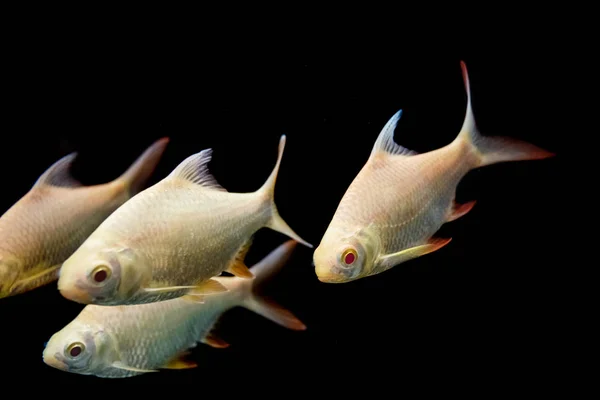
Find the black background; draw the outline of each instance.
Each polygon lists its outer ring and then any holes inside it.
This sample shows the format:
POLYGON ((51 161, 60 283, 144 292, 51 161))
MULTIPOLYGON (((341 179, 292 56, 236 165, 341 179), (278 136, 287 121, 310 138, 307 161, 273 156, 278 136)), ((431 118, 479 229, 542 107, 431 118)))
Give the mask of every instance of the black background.
MULTIPOLYGON (((56 160, 74 149, 80 153, 72 174, 86 184, 102 183, 118 177, 148 145, 162 136, 172 139, 150 183, 159 181, 187 156, 210 146, 214 151, 210 169, 219 182, 230 191, 245 192, 260 188, 274 166, 280 134, 288 137, 275 195, 280 214, 299 235, 317 246, 345 190, 364 163, 381 128, 398 109, 405 110, 395 135, 397 143, 420 152, 436 149, 452 141, 462 125, 466 103, 459 62, 464 59, 470 72, 475 118, 484 135, 506 135, 525 140, 559 154, 554 159, 498 164, 470 172, 458 188, 458 201, 478 200, 472 212, 444 226, 437 236, 454 238, 447 247, 373 277, 342 285, 319 283, 312 267, 312 250, 299 245, 289 263, 267 289, 270 295, 295 313, 309 328, 303 332, 289 331, 242 308, 226 313, 218 331, 232 346, 221 350, 202 345, 192 353, 201 366, 193 370, 162 372, 124 380, 107 380, 70 374, 47 367, 41 360, 44 341, 76 316, 81 307, 62 298, 54 284, 1 302, 2 325, 0 339, 5 368, 3 380, 25 378, 54 385, 83 383, 109 385, 203 383, 232 381, 227 390, 246 377, 257 385, 267 380, 306 387, 352 385, 361 380, 390 388, 417 377, 434 382, 442 376, 465 382, 493 378, 503 383, 530 379, 534 373, 553 369, 559 349, 548 344, 556 333, 563 307, 555 249, 560 247, 561 206, 556 188, 561 159, 555 103, 560 99, 556 85, 547 83, 558 74, 560 60, 546 43, 486 43, 485 50, 474 44, 437 51, 425 46, 407 47, 399 42, 386 48, 350 41, 322 40, 324 51, 308 53, 309 45, 289 52, 290 44, 268 43, 245 38, 243 33, 230 42, 220 37, 147 35, 144 30, 110 39, 105 29, 89 35, 76 32, 23 32, 5 51, 6 82, 0 169, 4 173, 0 206, 3 212, 27 192, 40 174, 56 160)), ((258 233, 246 263, 251 265, 288 238, 265 228, 258 233)))

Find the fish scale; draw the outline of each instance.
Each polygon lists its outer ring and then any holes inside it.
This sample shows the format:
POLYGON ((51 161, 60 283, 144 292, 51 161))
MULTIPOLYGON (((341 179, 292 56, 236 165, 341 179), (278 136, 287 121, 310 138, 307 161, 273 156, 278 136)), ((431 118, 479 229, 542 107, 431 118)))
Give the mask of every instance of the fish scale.
POLYGON ((225 277, 215 278, 229 290, 208 297, 201 303, 193 296, 184 296, 179 298, 145 304, 110 306, 87 305, 74 320, 52 336, 45 346, 43 357, 45 364, 70 372, 109 378, 126 378, 161 369, 194 367, 195 363, 183 359, 182 354, 202 342, 218 348, 228 347, 226 343, 215 336, 214 327, 222 314, 233 307, 241 306, 251 310, 289 329, 302 330, 306 328, 292 313, 258 294, 260 285, 279 270, 287 261, 296 245, 295 241, 289 240, 272 251, 252 268, 253 278, 225 277), (69 357, 64 351, 77 342, 85 346, 78 357, 69 357))
POLYGON ((442 148, 421 154, 398 145, 394 140, 394 133, 403 110, 398 111, 386 124, 380 133, 372 149, 370 157, 350 185, 342 198, 326 231, 313 256, 316 274, 322 282, 341 283, 380 273, 399 264, 435 251, 446 245, 451 240, 433 238, 443 224, 465 215, 473 206, 474 202, 459 206, 455 202, 456 187, 461 180, 471 169, 500 162, 548 158, 553 154, 528 143, 505 137, 486 137, 481 135, 476 127, 472 109, 468 76, 465 64, 461 63, 467 96, 467 109, 462 128, 454 140, 442 148), (353 254, 348 264, 341 258, 349 252, 353 254))
POLYGON ((276 165, 265 183, 257 191, 249 193, 230 193, 218 184, 206 166, 211 159, 212 150, 208 149, 191 156, 178 165, 167 177, 139 194, 118 209, 102 223, 63 265, 59 285, 64 296, 72 300, 88 304, 140 304, 171 299, 184 295, 193 287, 198 294, 203 286, 208 291, 219 290, 211 279, 225 271, 248 277, 247 269, 240 258, 241 251, 246 250, 255 232, 264 227, 276 230, 310 247, 279 216, 274 201, 274 188, 286 138, 282 135, 276 165), (105 282, 106 291, 90 280, 90 271, 100 261, 120 270, 105 282))
POLYGON ((77 154, 71 153, 56 162, 41 175, 31 189, 0 218, 0 297, 22 293, 56 280, 58 273, 58 268, 83 242, 105 218, 137 192, 148 178, 158 162, 168 142, 168 138, 163 138, 152 145, 134 162, 126 172, 112 182, 85 187, 71 177, 70 168, 77 154))

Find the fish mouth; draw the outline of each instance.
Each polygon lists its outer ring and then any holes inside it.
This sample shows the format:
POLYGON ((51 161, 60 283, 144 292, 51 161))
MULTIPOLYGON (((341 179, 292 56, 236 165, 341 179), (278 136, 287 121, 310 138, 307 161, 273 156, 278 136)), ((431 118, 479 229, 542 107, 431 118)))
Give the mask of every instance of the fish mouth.
POLYGON ((325 283, 343 283, 349 280, 341 274, 336 273, 330 268, 324 268, 317 265, 315 268, 315 272, 317 277, 320 282, 325 283))
POLYGON ((82 304, 88 304, 92 303, 93 299, 90 294, 74 285, 58 285, 58 289, 62 296, 68 300, 82 304))
POLYGON ((66 371, 69 369, 66 363, 61 360, 58 356, 58 354, 54 355, 50 354, 45 350, 43 353, 43 359, 44 363, 51 367, 61 370, 66 371))

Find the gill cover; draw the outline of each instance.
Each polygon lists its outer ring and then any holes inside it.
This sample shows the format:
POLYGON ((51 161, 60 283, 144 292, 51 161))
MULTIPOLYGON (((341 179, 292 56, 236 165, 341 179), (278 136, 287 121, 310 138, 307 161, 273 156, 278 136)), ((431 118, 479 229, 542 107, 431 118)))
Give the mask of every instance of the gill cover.
POLYGON ((89 266, 86 273, 83 284, 89 295, 94 298, 95 302, 101 303, 104 301, 109 302, 124 295, 126 296, 138 290, 140 286, 141 274, 139 268, 135 268, 135 254, 130 248, 122 247, 120 248, 103 251, 98 253, 89 266))

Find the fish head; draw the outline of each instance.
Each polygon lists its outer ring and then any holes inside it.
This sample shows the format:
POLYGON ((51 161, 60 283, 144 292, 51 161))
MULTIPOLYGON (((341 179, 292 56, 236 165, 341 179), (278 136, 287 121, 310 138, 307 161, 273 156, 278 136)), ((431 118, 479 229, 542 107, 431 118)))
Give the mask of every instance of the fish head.
POLYGON ((92 249, 80 248, 68 259, 62 265, 58 282, 58 288, 63 296, 69 300, 84 304, 111 305, 123 304, 129 297, 138 291, 143 280, 145 268, 138 262, 139 258, 133 250, 127 247, 119 246, 103 246, 96 250, 92 249))
POLYGON ((350 232, 338 229, 331 229, 326 232, 321 242, 314 252, 313 259, 316 275, 321 282, 328 283, 343 283, 355 280, 368 275, 374 263, 376 252, 376 244, 375 237, 370 234, 369 228, 357 229, 350 232))
POLYGON ((100 370, 105 369, 105 367, 115 355, 115 349, 110 336, 102 329, 97 327, 93 324, 83 323, 79 321, 75 320, 53 335, 47 343, 43 351, 43 361, 47 365, 60 370, 73 373, 85 375, 91 375, 100 370))
POLYGON ((0 298, 8 297, 12 294, 11 289, 15 283, 18 279, 19 275, 19 264, 16 259, 11 258, 13 257, 0 255, 0 298))

